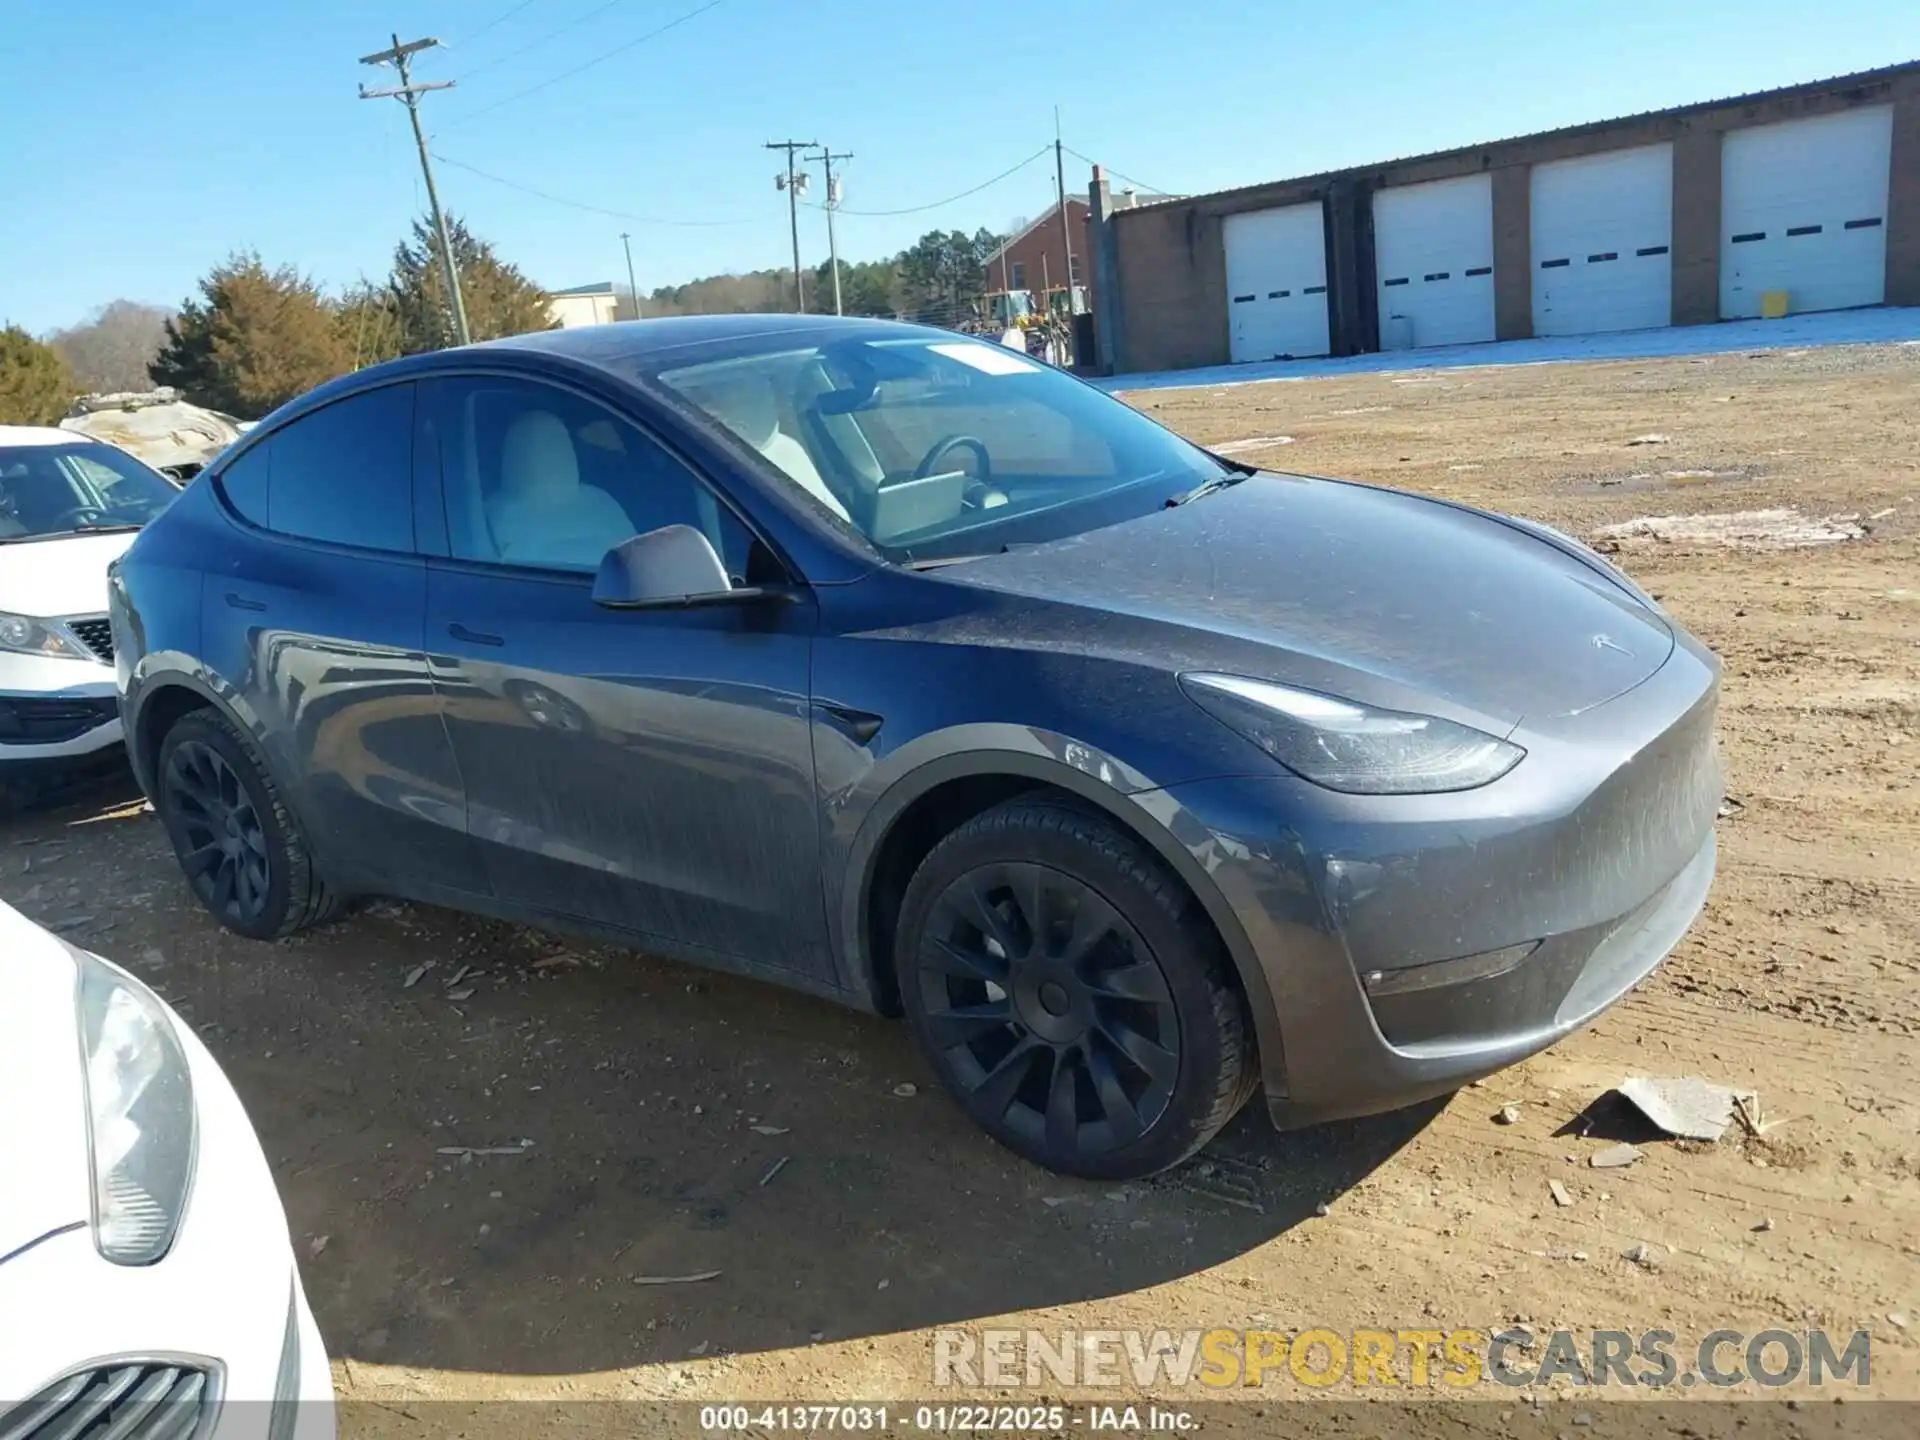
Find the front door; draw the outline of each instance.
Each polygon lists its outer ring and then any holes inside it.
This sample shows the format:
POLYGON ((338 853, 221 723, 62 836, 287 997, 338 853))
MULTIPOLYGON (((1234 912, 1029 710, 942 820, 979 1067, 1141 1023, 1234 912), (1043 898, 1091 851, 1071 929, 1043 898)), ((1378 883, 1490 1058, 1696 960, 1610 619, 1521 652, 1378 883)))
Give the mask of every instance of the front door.
POLYGON ((426 632, 467 797, 469 828, 496 896, 528 907, 616 926, 691 956, 756 961, 824 978, 831 974, 819 877, 819 847, 808 711, 813 604, 673 611, 607 611, 591 601, 592 578, 605 551, 631 535, 679 522, 702 529, 740 580, 765 560, 750 530, 691 470, 635 425, 572 391, 522 380, 473 377, 422 384, 439 432, 450 557, 428 562, 426 632))

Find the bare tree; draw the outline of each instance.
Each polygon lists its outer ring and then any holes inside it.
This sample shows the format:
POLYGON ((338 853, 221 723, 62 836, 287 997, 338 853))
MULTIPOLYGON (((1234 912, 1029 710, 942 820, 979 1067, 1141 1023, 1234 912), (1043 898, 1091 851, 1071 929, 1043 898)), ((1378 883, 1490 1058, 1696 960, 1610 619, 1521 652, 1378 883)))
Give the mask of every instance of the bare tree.
POLYGON ((102 306, 84 323, 52 333, 47 340, 64 357, 80 389, 90 392, 135 391, 149 389, 148 367, 164 343, 166 327, 174 312, 166 308, 123 299, 102 306))

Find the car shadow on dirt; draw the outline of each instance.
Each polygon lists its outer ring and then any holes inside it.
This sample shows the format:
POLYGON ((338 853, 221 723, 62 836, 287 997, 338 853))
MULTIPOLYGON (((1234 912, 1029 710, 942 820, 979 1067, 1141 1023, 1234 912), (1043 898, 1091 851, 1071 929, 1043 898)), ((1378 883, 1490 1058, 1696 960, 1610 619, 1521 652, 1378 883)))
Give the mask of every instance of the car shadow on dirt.
MULTIPOLYGON (((1302 1223, 1410 1141, 1441 1105, 1283 1136, 1271 1131, 1256 1100, 1200 1158, 1170 1175, 1127 1184, 1068 1181, 1017 1159, 985 1138, 936 1087, 903 1026, 772 987, 448 912, 377 902, 336 924, 269 946, 225 934, 192 904, 154 817, 125 805, 94 816, 73 809, 0 825, 0 853, 58 853, 61 890, 36 918, 84 894, 90 922, 68 933, 147 977, 193 1023, 239 1089, 274 1166, 311 1300, 331 1353, 349 1361, 509 1374, 564 1374, 780 1349, 948 1325, 1146 1289, 1235 1259, 1302 1223)), ((1242 1312, 1205 1317, 1243 1324, 1278 1301, 1249 1291, 1242 1312)), ((18 891, 0 860, 0 896, 18 891)))

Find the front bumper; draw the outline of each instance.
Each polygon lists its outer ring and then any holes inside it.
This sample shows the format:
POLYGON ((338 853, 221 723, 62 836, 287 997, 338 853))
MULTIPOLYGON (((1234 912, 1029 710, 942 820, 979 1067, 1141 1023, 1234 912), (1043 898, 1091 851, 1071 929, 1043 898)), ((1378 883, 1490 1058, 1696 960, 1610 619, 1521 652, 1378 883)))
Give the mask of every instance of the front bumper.
POLYGON ((1283 1129, 1383 1111, 1446 1093, 1551 1045, 1620 999, 1672 950, 1705 903, 1716 861, 1713 821, 1723 791, 1714 738, 1718 667, 1709 652, 1686 638, 1665 666, 1637 688, 1584 714, 1522 727, 1514 736, 1530 757, 1501 782, 1453 795, 1382 797, 1336 795, 1284 774, 1205 781, 1134 797, 1174 833, 1209 876, 1240 932, 1228 945, 1252 956, 1272 997, 1274 1014, 1262 1029, 1262 1070, 1270 1113, 1283 1129), (1409 978, 1425 967, 1537 943, 1525 959, 1495 976, 1392 993, 1369 993, 1368 975, 1409 978))
POLYGON ((116 674, 109 664, 74 659, 0 652, 0 767, 19 763, 83 760, 122 742, 116 674))
POLYGON ((329 1361, 299 1278, 281 1205, 263 1152, 234 1090, 189 1027, 175 1019, 190 1065, 198 1119, 198 1156, 186 1215, 171 1250, 158 1262, 145 1268, 114 1265, 97 1254, 89 1225, 53 1236, 0 1265, 0 1431, 5 1431, 8 1409, 83 1370, 109 1370, 144 1361, 201 1370, 211 1377, 197 1440, 333 1440, 335 1425, 329 1361))

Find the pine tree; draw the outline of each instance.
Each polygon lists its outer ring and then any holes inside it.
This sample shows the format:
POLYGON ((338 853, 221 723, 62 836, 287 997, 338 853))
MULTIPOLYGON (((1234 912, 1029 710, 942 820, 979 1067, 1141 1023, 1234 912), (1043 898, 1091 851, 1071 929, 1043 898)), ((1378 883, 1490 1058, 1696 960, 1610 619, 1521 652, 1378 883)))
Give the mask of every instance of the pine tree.
POLYGON ((350 360, 337 315, 317 286, 289 265, 269 270, 255 253, 235 253, 200 281, 200 299, 189 299, 166 328, 166 343, 148 371, 156 384, 176 386, 191 402, 245 418, 257 418, 349 368, 350 360))
MULTIPOLYGON (((480 341, 553 328, 544 291, 514 266, 500 259, 489 243, 474 236, 460 220, 449 215, 447 223, 472 340, 480 341)), ((389 285, 393 313, 398 317, 398 353, 413 353, 446 347, 457 343, 451 308, 448 302, 438 238, 429 218, 415 220, 410 239, 397 245, 389 285)))
POLYGON ((30 425, 52 425, 66 414, 76 391, 67 365, 58 352, 15 325, 0 329, 0 423, 30 425))

